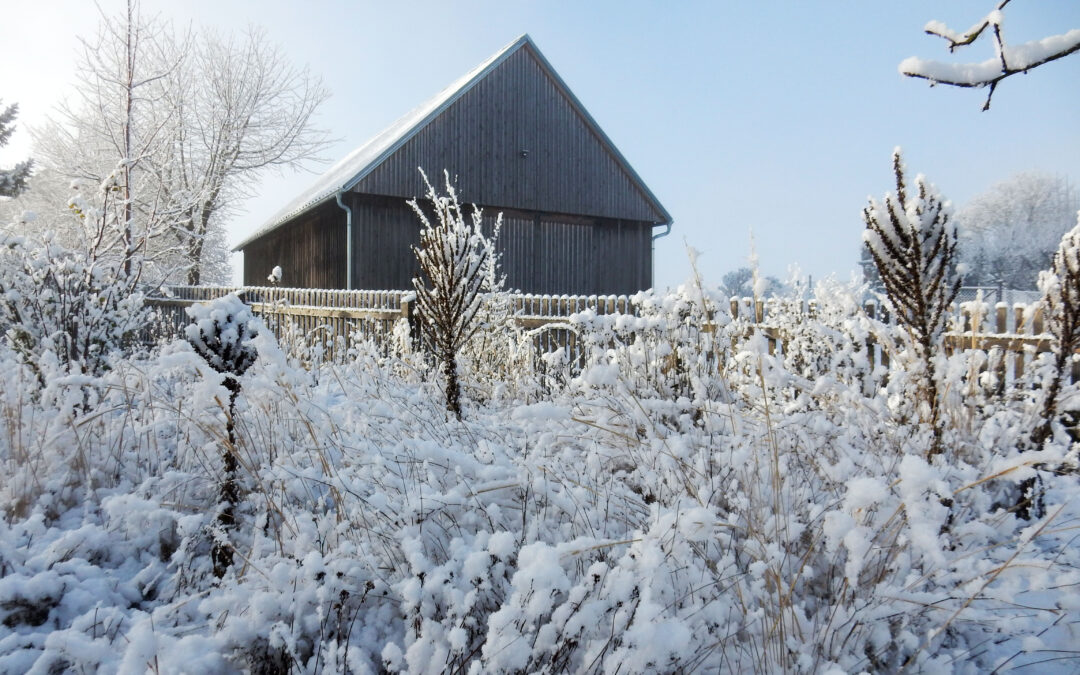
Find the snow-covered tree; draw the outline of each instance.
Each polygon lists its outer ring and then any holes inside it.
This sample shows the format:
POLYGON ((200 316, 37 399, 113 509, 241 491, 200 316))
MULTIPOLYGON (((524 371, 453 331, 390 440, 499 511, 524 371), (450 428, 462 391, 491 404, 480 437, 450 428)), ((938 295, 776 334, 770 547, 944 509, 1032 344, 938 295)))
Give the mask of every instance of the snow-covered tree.
POLYGON ((136 0, 130 0, 120 18, 103 18, 95 38, 82 40, 73 95, 60 105, 45 125, 34 130, 35 148, 42 164, 60 180, 79 188, 102 185, 115 192, 121 209, 110 231, 83 233, 82 239, 95 242, 98 253, 120 260, 127 275, 141 276, 143 259, 153 265, 161 254, 152 244, 170 231, 177 207, 170 203, 169 187, 158 182, 152 165, 169 152, 168 129, 174 113, 163 104, 163 86, 169 73, 180 66, 183 56, 174 49, 175 42, 167 26, 157 19, 143 19, 136 0))
POLYGON ((915 178, 915 194, 909 194, 900 151, 898 147, 893 154, 893 167, 897 192, 886 194, 882 203, 872 198, 862 214, 865 224, 864 241, 873 260, 893 314, 909 333, 913 343, 919 388, 918 397, 924 421, 930 424, 935 434, 931 455, 941 451, 940 409, 935 356, 940 353, 948 311, 959 289, 960 279, 957 273, 957 233, 950 217, 950 206, 921 174, 915 178))
POLYGON ((778 294, 783 291, 783 283, 774 276, 759 276, 755 274, 755 270, 749 267, 742 267, 724 274, 721 280, 721 292, 727 297, 750 297, 767 298, 778 294))
MULTIPOLYGON (((11 169, 0 169, 0 197, 15 197, 26 188, 26 182, 32 169, 32 162, 28 160, 17 164, 11 169)), ((12 124, 17 116, 18 110, 17 104, 10 105, 6 108, 2 108, 2 100, 0 100, 0 147, 6 145, 14 131, 12 124)))
POLYGON ((415 200, 408 202, 422 222, 420 246, 414 249, 422 276, 413 279, 423 333, 435 356, 444 377, 447 408, 460 420, 462 416, 457 363, 458 353, 480 327, 477 317, 482 308, 485 292, 499 290, 503 281, 498 275, 495 242, 501 222, 501 216, 496 224, 494 236, 489 238, 483 232, 482 211, 474 206, 470 223, 466 221, 448 173, 444 173, 446 195, 439 195, 425 174, 426 198, 435 214, 435 222, 429 218, 422 205, 415 200))
POLYGON ((924 29, 926 33, 946 39, 950 53, 962 47, 970 45, 986 34, 992 35, 995 56, 979 63, 950 63, 910 57, 900 63, 899 71, 906 76, 929 80, 931 84, 943 84, 967 88, 989 88, 982 110, 988 110, 995 90, 999 82, 1018 73, 1025 73, 1037 67, 1080 51, 1080 27, 1063 33, 1016 45, 1007 44, 1003 33, 1004 9, 1011 0, 1001 0, 995 8, 966 31, 956 32, 942 22, 934 20, 927 23, 924 29))
POLYGON ((966 266, 965 281, 968 285, 1001 285, 1009 289, 1034 290, 1040 271, 1047 267, 1061 238, 1075 223, 1076 213, 1080 208, 1080 198, 1066 179, 1034 172, 1018 174, 994 186, 987 192, 975 198, 956 214, 957 227, 963 246, 961 257, 966 266))
POLYGON ((268 43, 262 33, 254 29, 240 40, 214 34, 178 35, 164 19, 143 17, 137 0, 129 0, 121 17, 104 17, 96 40, 83 42, 79 82, 72 97, 36 135, 36 148, 43 164, 60 178, 95 184, 113 182, 127 207, 117 231, 107 243, 125 261, 137 258, 146 264, 150 281, 225 281, 229 276, 223 225, 237 199, 246 195, 266 167, 294 166, 316 156, 326 144, 326 134, 313 126, 313 113, 329 95, 319 79, 291 66, 279 48, 268 43))
POLYGON ((210 240, 238 197, 247 197, 265 168, 295 166, 316 157, 327 144, 327 134, 313 126, 313 115, 329 94, 319 78, 292 66, 280 46, 270 43, 262 29, 252 29, 239 38, 207 32, 195 39, 191 55, 182 68, 175 70, 165 96, 176 116, 170 139, 177 157, 160 165, 161 180, 186 196, 176 232, 182 243, 187 268, 186 283, 195 285, 202 281, 201 269, 210 240))

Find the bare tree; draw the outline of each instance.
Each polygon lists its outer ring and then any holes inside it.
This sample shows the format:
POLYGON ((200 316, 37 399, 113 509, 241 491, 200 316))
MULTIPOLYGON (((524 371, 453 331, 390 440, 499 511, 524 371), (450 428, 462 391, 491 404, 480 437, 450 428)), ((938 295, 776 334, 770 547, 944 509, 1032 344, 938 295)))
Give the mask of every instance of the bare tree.
POLYGON ((723 275, 720 285, 720 292, 729 298, 735 297, 742 298, 750 297, 765 298, 776 296, 783 292, 784 284, 774 276, 765 276, 759 277, 752 267, 741 267, 723 275))
POLYGON ((921 174, 915 178, 916 194, 909 194, 900 152, 897 148, 893 154, 893 168, 897 192, 886 194, 882 203, 872 199, 862 213, 865 224, 864 241, 873 260, 893 313, 911 336, 919 372, 919 402, 924 411, 923 419, 931 425, 935 436, 928 455, 933 456, 941 451, 940 405, 935 358, 941 351, 948 310, 959 289, 960 281, 956 271, 956 231, 950 219, 949 206, 921 174))
POLYGON ((264 30, 254 28, 240 39, 209 33, 198 38, 188 66, 177 73, 167 95, 176 113, 176 124, 171 137, 178 157, 161 165, 162 181, 174 185, 188 197, 177 226, 177 235, 183 242, 187 284, 201 283, 201 263, 214 220, 226 215, 231 201, 247 195, 264 168, 297 166, 307 160, 316 159, 327 144, 327 133, 312 126, 314 114, 329 95, 321 80, 304 69, 293 68, 279 46, 267 42, 264 30))
POLYGON ((931 21, 924 27, 925 33, 946 39, 950 53, 975 42, 982 36, 989 33, 994 43, 995 57, 979 63, 949 63, 910 57, 901 62, 898 70, 906 76, 928 80, 933 83, 968 88, 989 88, 982 110, 988 110, 995 90, 999 82, 1018 73, 1025 73, 1032 69, 1080 51, 1080 29, 1073 29, 1063 34, 1051 36, 1014 46, 1006 43, 1002 27, 1004 15, 1003 10, 1010 0, 1001 0, 995 9, 966 31, 958 33, 939 21, 931 21))
MULTIPOLYGON (((439 195, 425 175, 426 196, 435 212, 435 222, 431 221, 421 205, 415 199, 409 202, 422 224, 420 247, 414 249, 423 278, 413 278, 423 334, 434 352, 444 377, 447 408, 460 420, 462 415, 457 364, 458 353, 480 326, 477 317, 482 307, 484 292, 496 290, 503 283, 496 273, 497 259, 494 240, 483 233, 482 211, 474 206, 470 223, 465 222, 464 214, 449 176, 445 174, 446 196, 439 195)), ((501 215, 495 226, 495 237, 501 224, 501 215)))
MULTIPOLYGON (((137 277, 142 273, 135 260, 150 255, 148 241, 169 229, 168 191, 154 177, 153 161, 168 151, 167 129, 174 114, 164 103, 164 87, 168 75, 180 66, 183 57, 166 25, 157 20, 143 20, 136 0, 128 1, 123 15, 114 20, 103 17, 96 39, 82 41, 74 101, 62 103, 48 123, 34 132, 37 153, 47 168, 79 189, 100 186, 115 191, 119 206, 107 231, 85 232, 83 239, 94 248, 94 255, 118 257, 126 274, 137 277)), ((82 221, 96 225, 100 222, 95 218, 82 221)))
MULTIPOLYGON (((240 40, 216 35, 177 35, 162 19, 142 17, 137 0, 128 0, 125 14, 117 18, 104 17, 97 41, 83 43, 81 78, 73 103, 62 106, 53 120, 36 134, 38 152, 50 170, 69 180, 115 185, 125 209, 112 236, 101 240, 102 248, 117 252, 127 267, 136 256, 154 271, 152 281, 181 280, 195 284, 205 280, 208 260, 227 261, 223 228, 231 204, 248 193, 266 167, 295 166, 316 156, 327 145, 327 135, 313 126, 313 114, 329 95, 319 79, 290 65, 279 47, 267 43, 263 32, 254 29, 240 40)), ((217 280, 228 273, 222 268, 209 276, 217 280)))

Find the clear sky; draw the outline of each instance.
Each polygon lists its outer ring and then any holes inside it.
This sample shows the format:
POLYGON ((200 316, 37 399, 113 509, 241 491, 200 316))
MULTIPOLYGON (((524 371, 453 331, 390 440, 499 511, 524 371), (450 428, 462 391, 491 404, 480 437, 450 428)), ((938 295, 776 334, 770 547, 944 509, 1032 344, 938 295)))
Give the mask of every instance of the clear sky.
MULTIPOLYGON (((860 213, 868 195, 881 195, 891 187, 890 153, 899 144, 911 172, 926 174, 957 206, 1021 170, 1042 170, 1080 183, 1080 54, 1002 82, 989 112, 980 112, 984 92, 929 85, 899 76, 896 65, 908 55, 950 60, 941 40, 922 34, 924 23, 935 18, 963 31, 993 7, 993 0, 905 1, 830 0, 790 2, 526 1, 385 2, 314 0, 184 0, 144 0, 143 14, 159 13, 179 24, 234 30, 260 23, 297 63, 321 75, 333 93, 318 121, 339 140, 326 155, 336 161, 526 31, 676 220, 671 235, 657 241, 654 272, 656 286, 675 286, 689 277, 686 243, 701 251, 699 266, 707 281, 718 282, 723 273, 747 264, 752 233, 762 272, 786 278, 792 264, 816 278, 831 274, 846 280, 856 266, 862 226, 860 213)), ((98 12, 87 0, 40 0, 8 4, 0 12, 0 98, 21 104, 21 124, 33 124, 61 98, 72 81, 78 35, 93 36, 98 12)), ((1006 9, 1006 38, 1016 43, 1080 27, 1080 3, 1075 0, 1015 0, 1006 9)), ((310 173, 270 177, 230 228, 230 242, 238 242, 315 179, 310 173)), ((5 167, 29 152, 27 135, 19 131, 0 157, 5 167)), ((990 43, 972 48, 958 60, 980 61, 992 55, 990 43)), ((121 0, 99 0, 106 11, 119 10, 121 0)))

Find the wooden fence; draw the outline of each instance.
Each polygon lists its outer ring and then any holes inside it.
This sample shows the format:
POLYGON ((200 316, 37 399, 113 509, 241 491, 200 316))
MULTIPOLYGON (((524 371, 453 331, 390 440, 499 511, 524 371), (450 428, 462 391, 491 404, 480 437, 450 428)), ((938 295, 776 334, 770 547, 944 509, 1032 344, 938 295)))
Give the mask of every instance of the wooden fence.
MULTIPOLYGON (((183 287, 169 287, 166 295, 147 297, 147 303, 157 311, 157 322, 148 334, 149 338, 179 336, 190 321, 184 311, 185 307, 237 291, 254 312, 262 316, 279 340, 317 342, 330 351, 329 355, 342 348, 348 349, 356 339, 385 340, 400 319, 409 320, 414 337, 416 333, 411 291, 354 291, 265 287, 183 287)), ((558 296, 521 294, 509 296, 510 310, 518 326, 532 332, 538 349, 547 352, 576 344, 575 333, 567 328, 570 317, 576 313, 591 310, 598 314, 635 314, 636 310, 627 296, 558 296)))
MULTIPOLYGON (((385 339, 400 319, 409 320, 414 337, 416 330, 411 292, 398 291, 354 291, 260 287, 175 287, 168 289, 168 297, 149 297, 147 302, 158 311, 157 335, 178 336, 189 321, 182 308, 236 291, 265 320, 279 339, 318 343, 333 352, 351 346, 353 339, 385 339)), ((991 305, 977 301, 962 303, 954 314, 952 330, 946 335, 946 349, 952 352, 963 350, 1000 351, 1001 355, 996 367, 1009 381, 1020 376, 1028 359, 1050 349, 1051 337, 1045 333, 1040 305, 991 305)), ((530 332, 540 353, 566 348, 572 361, 578 357, 576 333, 569 325, 570 316, 590 309, 598 315, 637 315, 640 311, 627 296, 574 296, 510 295, 510 309, 519 327, 530 332)), ((768 342, 769 353, 783 353, 783 331, 769 322, 777 312, 775 302, 733 298, 727 308, 733 319, 743 319, 757 326, 768 342)), ((868 342, 868 353, 872 363, 888 364, 888 351, 868 342)), ((800 311, 812 318, 818 311, 814 302, 802 303, 800 311)), ((865 311, 871 318, 881 313, 873 302, 866 304, 865 311)))

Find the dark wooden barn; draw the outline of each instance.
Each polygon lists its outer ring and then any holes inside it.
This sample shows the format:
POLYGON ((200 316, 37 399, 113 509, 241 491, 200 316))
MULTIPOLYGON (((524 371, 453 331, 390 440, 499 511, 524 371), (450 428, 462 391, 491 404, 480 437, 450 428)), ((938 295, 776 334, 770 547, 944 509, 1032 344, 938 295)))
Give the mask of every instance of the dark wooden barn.
POLYGON ((418 167, 423 167, 436 187, 442 187, 442 170, 449 171, 462 201, 483 207, 485 221, 504 216, 498 246, 508 288, 533 293, 570 294, 632 293, 652 285, 652 240, 670 230, 671 217, 535 46, 526 34, 336 164, 257 232, 234 248, 244 253, 244 284, 263 285, 274 266, 282 267, 284 286, 319 288, 408 289, 418 269, 410 247, 419 243, 420 223, 406 202, 426 192, 418 167))

